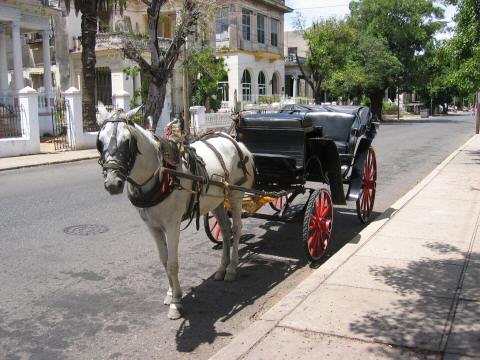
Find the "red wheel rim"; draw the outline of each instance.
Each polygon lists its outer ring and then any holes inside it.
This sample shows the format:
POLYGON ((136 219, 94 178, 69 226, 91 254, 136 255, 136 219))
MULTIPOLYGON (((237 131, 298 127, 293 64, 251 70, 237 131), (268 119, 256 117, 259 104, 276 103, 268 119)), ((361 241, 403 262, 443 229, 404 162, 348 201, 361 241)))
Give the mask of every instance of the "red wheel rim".
POLYGON ((375 198, 376 188, 377 171, 376 158, 373 148, 370 148, 368 152, 367 159, 365 163, 364 174, 362 180, 362 185, 358 200, 357 201, 357 208, 358 214, 361 220, 365 222, 369 219, 372 213, 375 198))
POLYGON ((224 241, 223 240, 220 235, 221 235, 221 230, 218 221, 213 214, 209 212, 208 215, 208 228, 213 240, 218 243, 222 243, 224 241))
POLYGON ((323 256, 329 245, 333 221, 333 207, 330 195, 327 191, 321 191, 315 201, 315 204, 311 214, 309 226, 308 251, 312 259, 317 260, 323 256))
POLYGON ((288 201, 288 199, 291 194, 287 194, 277 198, 271 202, 270 203, 271 208, 276 211, 281 211, 287 205, 288 201))

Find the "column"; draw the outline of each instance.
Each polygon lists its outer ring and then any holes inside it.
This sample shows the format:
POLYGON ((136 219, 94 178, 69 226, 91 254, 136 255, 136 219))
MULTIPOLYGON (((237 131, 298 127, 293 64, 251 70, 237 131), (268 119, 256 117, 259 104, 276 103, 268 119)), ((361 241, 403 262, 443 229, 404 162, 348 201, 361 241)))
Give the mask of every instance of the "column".
POLYGON ((39 131, 38 108, 38 94, 32 87, 25 87, 18 92, 19 105, 21 110, 21 119, 22 123, 23 137, 28 140, 28 144, 26 153, 40 153, 40 135, 39 131))
POLYGON ((43 47, 43 51, 44 73, 44 79, 43 83, 45 90, 45 94, 49 104, 50 105, 51 100, 53 91, 52 90, 51 62, 49 40, 50 36, 50 32, 51 31, 47 30, 42 31, 43 47))
POLYGON ((118 91, 112 95, 112 101, 113 105, 119 109, 123 109, 126 112, 130 110, 130 95, 127 91, 123 90, 118 91))
POLYGON ((81 92, 77 89, 71 86, 64 94, 65 101, 67 105, 66 111, 67 129, 68 140, 70 145, 73 150, 77 150, 82 149, 83 141, 83 122, 82 111, 81 92))
POLYGON ((16 92, 25 87, 24 86, 23 71, 22 48, 23 41, 20 35, 20 26, 19 22, 12 22, 12 39, 14 71, 14 75, 13 80, 14 78, 15 88, 16 92))
POLYGON ((298 81, 299 77, 297 75, 293 75, 295 76, 292 76, 293 82, 293 98, 297 98, 298 94, 298 81))
POLYGON ((4 30, 0 28, 0 97, 7 96, 8 90, 8 66, 7 62, 6 41, 6 35, 4 30))

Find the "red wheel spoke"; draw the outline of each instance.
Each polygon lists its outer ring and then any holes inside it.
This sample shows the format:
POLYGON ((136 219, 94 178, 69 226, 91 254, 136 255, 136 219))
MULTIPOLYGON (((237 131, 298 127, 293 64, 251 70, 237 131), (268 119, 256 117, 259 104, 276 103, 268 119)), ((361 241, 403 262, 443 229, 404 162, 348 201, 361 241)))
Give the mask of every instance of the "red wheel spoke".
POLYGON ((217 241, 219 238, 220 233, 221 229, 219 225, 218 228, 216 232, 216 237, 215 235, 217 241))
POLYGON ((215 220, 213 225, 210 229, 211 232, 213 232, 218 223, 218 222, 219 221, 215 220))

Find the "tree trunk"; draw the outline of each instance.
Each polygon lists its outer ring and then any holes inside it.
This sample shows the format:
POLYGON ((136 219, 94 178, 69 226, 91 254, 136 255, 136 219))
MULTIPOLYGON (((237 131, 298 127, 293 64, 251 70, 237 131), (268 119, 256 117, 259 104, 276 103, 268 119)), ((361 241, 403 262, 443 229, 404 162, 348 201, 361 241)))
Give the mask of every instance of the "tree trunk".
MULTIPOLYGON (((153 116, 153 129, 156 129, 159 120, 162 113, 163 108, 167 90, 166 87, 166 82, 161 85, 154 84, 154 81, 151 81, 149 86, 148 97, 145 105, 146 107, 145 114, 153 116)), ((148 128, 148 124, 145 117, 142 124, 143 128, 148 128)))
POLYGON ((373 117, 378 121, 383 121, 382 117, 383 99, 384 92, 382 91, 383 92, 372 93, 374 94, 369 94, 369 96, 371 103, 370 107, 373 117))
POLYGON ((95 70, 96 62, 95 48, 96 42, 97 24, 96 1, 92 1, 86 2, 86 4, 82 10, 81 27, 82 56, 81 54, 83 76, 82 89, 82 96, 83 118, 84 123, 91 125, 96 124, 95 95, 96 82, 95 80, 96 74, 95 70))

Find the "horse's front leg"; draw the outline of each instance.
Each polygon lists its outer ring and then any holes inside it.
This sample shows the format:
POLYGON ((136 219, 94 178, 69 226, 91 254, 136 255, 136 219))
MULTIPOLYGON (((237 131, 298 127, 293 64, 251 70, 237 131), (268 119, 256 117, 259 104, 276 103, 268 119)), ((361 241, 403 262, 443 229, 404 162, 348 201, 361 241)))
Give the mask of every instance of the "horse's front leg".
POLYGON ((238 255, 239 242, 241 234, 242 228, 242 222, 241 218, 242 212, 242 197, 235 196, 235 194, 230 197, 230 209, 232 213, 232 218, 233 224, 232 228, 233 236, 233 240, 231 258, 226 270, 224 281, 234 281, 236 277, 239 260, 238 255))
POLYGON ((226 213, 223 201, 217 208, 212 211, 218 222, 222 233, 223 243, 221 263, 219 267, 215 272, 214 279, 218 281, 224 280, 226 272, 227 267, 230 262, 230 240, 232 235, 231 232, 231 225, 226 213))
POLYGON ((170 305, 172 298, 172 282, 170 277, 168 273, 167 265, 168 255, 165 232, 160 229, 149 227, 149 231, 150 231, 157 245, 162 265, 163 265, 168 278, 169 286, 167 293, 164 299, 164 305, 170 305))
POLYGON ((181 304, 182 292, 179 282, 178 277, 179 266, 178 263, 178 251, 180 228, 180 222, 171 223, 166 231, 168 256, 167 263, 167 272, 169 277, 171 288, 171 300, 168 315, 168 319, 176 319, 181 318, 183 309, 181 304))

